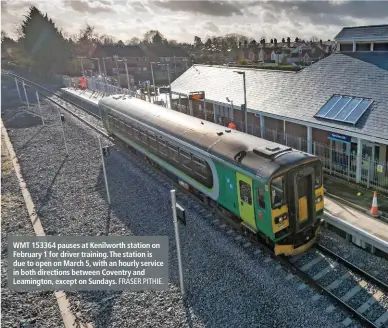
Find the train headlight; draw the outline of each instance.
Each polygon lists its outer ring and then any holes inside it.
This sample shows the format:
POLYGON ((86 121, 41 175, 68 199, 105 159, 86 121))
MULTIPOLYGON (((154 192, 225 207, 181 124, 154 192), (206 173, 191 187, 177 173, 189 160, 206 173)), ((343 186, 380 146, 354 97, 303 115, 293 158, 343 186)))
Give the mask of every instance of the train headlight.
POLYGON ((274 220, 276 224, 278 224, 284 222, 286 219, 287 221, 287 216, 288 215, 284 214, 280 216, 275 218, 274 220))
POLYGON ((323 197, 322 196, 318 196, 317 198, 316 196, 315 202, 316 204, 323 201, 323 197))

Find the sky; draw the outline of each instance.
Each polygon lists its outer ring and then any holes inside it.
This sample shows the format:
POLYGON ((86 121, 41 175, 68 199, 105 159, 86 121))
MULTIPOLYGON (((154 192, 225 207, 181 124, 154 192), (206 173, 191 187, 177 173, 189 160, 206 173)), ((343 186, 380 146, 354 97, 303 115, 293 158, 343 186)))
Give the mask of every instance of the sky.
POLYGON ((138 37, 142 38, 145 32, 152 29, 160 31, 164 37, 182 42, 193 42, 195 36, 201 37, 203 41, 210 36, 217 36, 232 33, 242 34, 260 41, 263 36, 269 39, 275 37, 279 40, 290 36, 293 40, 296 36, 308 40, 313 36, 323 40, 333 39, 342 28, 346 26, 375 25, 388 23, 388 0, 372 1, 354 1, 342 0, 320 1, 198 1, 173 1, 164 0, 160 1, 92 0, 78 0, 74 1, 64 0, 28 0, 24 1, 12 0, 1 0, 1 28, 12 37, 16 36, 15 30, 21 23, 28 10, 29 6, 33 5, 53 19, 57 26, 68 35, 78 34, 80 30, 88 24, 95 27, 95 31, 100 34, 107 34, 125 42, 133 37, 138 37))

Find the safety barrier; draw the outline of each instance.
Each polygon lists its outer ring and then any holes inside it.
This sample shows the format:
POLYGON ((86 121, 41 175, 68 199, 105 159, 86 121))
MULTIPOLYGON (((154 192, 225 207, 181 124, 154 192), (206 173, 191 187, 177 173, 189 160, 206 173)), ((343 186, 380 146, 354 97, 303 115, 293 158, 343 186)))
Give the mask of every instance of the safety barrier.
MULTIPOLYGON (((123 94, 126 95, 136 96, 136 92, 128 89, 118 87, 111 84, 106 83, 93 77, 86 77, 86 88, 94 93, 97 93, 103 95, 123 94)), ((62 76, 63 86, 70 88, 77 88, 80 84, 80 77, 74 78, 66 76, 62 76)))

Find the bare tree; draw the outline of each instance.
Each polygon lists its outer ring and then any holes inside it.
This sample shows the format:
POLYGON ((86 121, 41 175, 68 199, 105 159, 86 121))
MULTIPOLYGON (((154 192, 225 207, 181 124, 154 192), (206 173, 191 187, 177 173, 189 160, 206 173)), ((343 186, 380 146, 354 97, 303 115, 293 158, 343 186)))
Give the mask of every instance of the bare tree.
POLYGON ((141 43, 141 40, 137 37, 132 37, 131 39, 126 41, 125 43, 128 45, 137 45, 141 43))

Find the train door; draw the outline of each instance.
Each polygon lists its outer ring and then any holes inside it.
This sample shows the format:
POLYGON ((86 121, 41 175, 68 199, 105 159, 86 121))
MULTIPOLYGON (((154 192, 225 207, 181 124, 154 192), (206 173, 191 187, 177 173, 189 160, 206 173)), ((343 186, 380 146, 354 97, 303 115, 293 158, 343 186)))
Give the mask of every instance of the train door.
POLYGON ((315 172, 313 167, 305 167, 301 169, 293 170, 291 174, 291 183, 290 202, 292 210, 290 214, 293 218, 290 223, 294 226, 293 231, 297 233, 312 224, 315 220, 316 213, 315 208, 315 191, 314 187, 315 183, 315 172))
POLYGON ((240 216, 243 220, 245 222, 254 229, 256 230, 254 207, 253 196, 252 179, 236 171, 236 175, 238 190, 238 196, 240 216))

